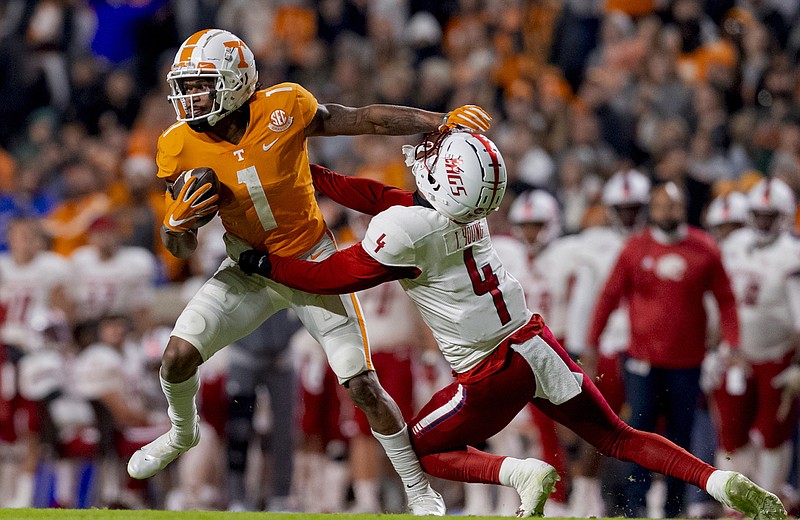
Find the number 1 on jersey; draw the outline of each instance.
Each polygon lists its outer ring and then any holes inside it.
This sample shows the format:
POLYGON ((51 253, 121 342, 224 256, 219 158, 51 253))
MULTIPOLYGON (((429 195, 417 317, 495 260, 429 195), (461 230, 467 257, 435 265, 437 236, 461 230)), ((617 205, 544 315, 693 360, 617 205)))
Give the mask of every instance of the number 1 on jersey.
POLYGON ((497 313, 502 325, 508 324, 511 318, 499 286, 499 280, 488 263, 482 266, 479 272, 473 253, 473 247, 468 247, 464 252, 464 260, 475 294, 479 296, 489 293, 492 297, 497 313))
POLYGON ((241 170, 237 171, 237 179, 239 184, 244 184, 247 188, 250 197, 260 222, 265 231, 277 228, 276 222, 259 177, 255 166, 250 166, 241 170))

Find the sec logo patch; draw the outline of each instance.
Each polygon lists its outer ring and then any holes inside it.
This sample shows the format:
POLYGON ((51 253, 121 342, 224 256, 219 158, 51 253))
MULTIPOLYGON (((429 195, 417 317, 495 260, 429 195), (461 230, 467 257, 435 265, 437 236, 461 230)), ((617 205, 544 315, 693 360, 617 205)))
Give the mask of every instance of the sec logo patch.
POLYGON ((270 116, 270 122, 268 125, 269 129, 274 132, 282 132, 289 128, 293 121, 293 117, 287 115, 285 111, 281 109, 279 109, 272 112, 270 116))

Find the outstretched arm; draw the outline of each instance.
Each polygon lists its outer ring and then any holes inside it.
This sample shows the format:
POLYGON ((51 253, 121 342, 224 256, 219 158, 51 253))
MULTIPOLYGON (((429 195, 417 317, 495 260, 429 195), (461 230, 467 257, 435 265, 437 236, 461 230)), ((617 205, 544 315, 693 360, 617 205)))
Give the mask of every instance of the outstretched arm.
POLYGON ((255 250, 248 250, 241 254, 238 261, 240 268, 248 274, 259 274, 292 288, 317 294, 345 294, 371 288, 388 281, 419 276, 419 270, 412 267, 394 267, 381 264, 366 253, 361 244, 358 243, 348 248, 337 252, 324 260, 316 262, 277 256, 255 250))
POLYGON ((409 206, 413 205, 413 193, 408 191, 393 187, 371 179, 341 175, 327 168, 312 163, 310 167, 313 184, 316 190, 341 205, 368 215, 375 215, 395 205, 409 206))
POLYGON ((335 104, 320 104, 312 120, 305 129, 305 136, 359 135, 364 134, 399 135, 409 135, 432 132, 443 126, 453 128, 459 126, 471 131, 484 132, 490 128, 491 118, 481 107, 473 105, 465 105, 445 114, 404 106, 377 104, 356 108, 335 104))

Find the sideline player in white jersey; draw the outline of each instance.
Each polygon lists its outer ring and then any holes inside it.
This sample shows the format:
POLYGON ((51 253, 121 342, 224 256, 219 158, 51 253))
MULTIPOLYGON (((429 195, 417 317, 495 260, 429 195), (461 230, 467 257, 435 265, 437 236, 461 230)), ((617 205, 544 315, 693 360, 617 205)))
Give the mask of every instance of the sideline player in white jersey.
POLYGON ((783 181, 774 178, 760 181, 747 195, 749 211, 748 225, 730 235, 722 244, 722 258, 736 296, 740 329, 740 350, 750 367, 745 381, 736 382, 736 373, 730 370, 725 373, 714 393, 719 413, 718 420, 720 447, 717 458, 718 464, 733 470, 752 473, 758 484, 777 493, 785 483, 789 474, 791 459, 791 437, 798 418, 798 404, 790 401, 782 404, 781 394, 785 377, 797 368, 792 365, 800 342, 800 241, 788 232, 794 222, 796 204, 792 191, 783 181), (755 446, 750 441, 752 429, 758 431, 764 445, 755 446))
POLYGON ((786 519, 786 513, 779 499, 738 473, 718 471, 659 435, 635 430, 618 419, 591 381, 555 340, 541 317, 527 310, 521 285, 504 269, 492 245, 484 216, 499 206, 506 187, 505 165, 495 145, 481 134, 445 133, 426 140, 419 147, 404 147, 417 184, 414 194, 364 179, 349 179, 315 167, 314 185, 325 194, 351 208, 374 215, 364 240, 317 263, 279 256, 252 249, 239 254, 241 269, 300 289, 320 293, 349 292, 397 279, 418 307, 458 380, 439 391, 410 423, 414 447, 426 472, 452 480, 513 486, 521 496, 520 517, 539 516, 559 477, 553 467, 535 459, 517 459, 484 453, 472 447, 501 430, 529 401, 594 445, 599 451, 687 481, 704 489, 721 502, 758 519, 786 519))
POLYGON ((528 261, 528 269, 532 276, 532 285, 523 285, 529 305, 546 319, 550 329, 562 344, 567 331, 567 309, 569 288, 571 284, 577 243, 574 236, 561 236, 561 212, 557 201, 552 195, 543 190, 533 190, 519 195, 510 208, 508 218, 512 226, 512 232, 525 248, 525 257, 528 261))
MULTIPOLYGON (((650 182, 645 175, 635 170, 624 170, 616 173, 609 179, 603 189, 602 200, 610 225, 590 227, 581 232, 577 239, 581 246, 577 248, 575 261, 577 265, 570 301, 568 319, 570 326, 567 335, 567 341, 571 352, 584 356, 591 353, 594 349, 587 349, 586 343, 593 310, 607 280, 628 237, 646 224, 646 209, 649 202, 650 182)), ((600 339, 597 373, 600 377, 597 385, 614 410, 619 412, 624 400, 624 392, 619 387, 621 380, 618 358, 619 354, 627 348, 629 339, 629 322, 626 308, 614 310, 600 339)))
POLYGON ((71 277, 69 263, 62 257, 46 250, 46 242, 43 230, 39 221, 28 218, 21 218, 11 221, 8 231, 9 251, 0 255, 0 305, 5 306, 5 320, 0 330, 3 342, 24 352, 38 347, 42 341, 37 322, 45 319, 54 308, 64 312, 68 311, 67 285, 71 277))
POLYGON ((9 405, 4 415, 15 420, 4 425, 7 438, 14 444, 15 456, 6 459, 18 463, 13 470, 16 483, 13 499, 2 504, 8 507, 28 507, 32 505, 34 489, 34 473, 39 459, 38 421, 35 403, 23 397, 18 368, 22 358, 27 354, 44 346, 45 340, 43 333, 44 325, 53 312, 57 310, 63 315, 68 311, 67 297, 65 288, 70 275, 68 262, 60 256, 46 250, 45 236, 39 220, 30 218, 19 218, 11 221, 8 230, 9 251, 0 255, 0 305, 5 311, 5 317, 0 328, 0 336, 5 352, 3 380, 4 401, 9 405), (27 421, 19 419, 27 415, 27 421))
MULTIPOLYGON (((628 237, 646 223, 646 209, 649 202, 650 182, 645 175, 635 170, 623 170, 614 174, 605 184, 602 194, 602 202, 608 224, 587 227, 575 239, 581 245, 576 248, 575 257, 574 280, 569 298, 567 344, 570 352, 583 358, 594 353, 586 344, 594 307, 628 237)), ((629 347, 629 322, 627 308, 623 306, 613 312, 600 339, 598 360, 589 360, 588 365, 596 364, 596 385, 615 413, 620 413, 625 399, 619 354, 629 347)), ((572 514, 580 517, 604 516, 604 508, 598 478, 601 460, 594 449, 583 451, 573 484, 572 514)))
MULTIPOLYGON (((568 303, 568 295, 573 273, 576 240, 571 236, 561 237, 561 211, 558 201, 546 191, 537 189, 522 193, 514 201, 509 210, 508 220, 512 226, 512 236, 494 237, 493 244, 506 270, 519 281, 523 288, 528 306, 545 319, 552 333, 562 345, 567 329, 566 315, 568 303)), ((534 407, 529 407, 532 421, 538 431, 542 458, 564 475, 567 469, 567 455, 558 437, 556 423, 534 407)), ((567 496, 566 490, 570 483, 564 482, 551 497, 549 514, 561 515, 565 511, 567 496)))
POLYGON ((69 288, 74 304, 74 316, 76 320, 81 321, 100 318, 110 314, 134 317, 137 312, 146 311, 152 303, 156 270, 156 261, 152 253, 143 248, 122 246, 120 233, 114 215, 105 215, 90 225, 88 232, 89 244, 79 248, 72 253, 71 257, 73 276, 69 288))

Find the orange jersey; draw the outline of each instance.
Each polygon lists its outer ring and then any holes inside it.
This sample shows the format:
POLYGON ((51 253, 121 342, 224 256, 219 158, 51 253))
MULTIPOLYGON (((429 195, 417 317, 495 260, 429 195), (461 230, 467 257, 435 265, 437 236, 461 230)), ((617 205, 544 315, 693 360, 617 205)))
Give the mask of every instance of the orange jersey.
MULTIPOLYGON (((240 144, 233 144, 220 139, 211 133, 199 133, 192 130, 183 122, 172 125, 159 137, 157 155, 158 177, 172 181, 183 171, 199 167, 211 167, 215 172, 220 184, 219 214, 226 230, 256 248, 285 256, 296 256, 306 252, 321 239, 327 229, 316 201, 310 172, 304 131, 317 111, 318 103, 312 94, 298 84, 283 83, 255 93, 249 103, 250 122, 240 144)), ((172 200, 167 193, 168 204, 172 200)))

